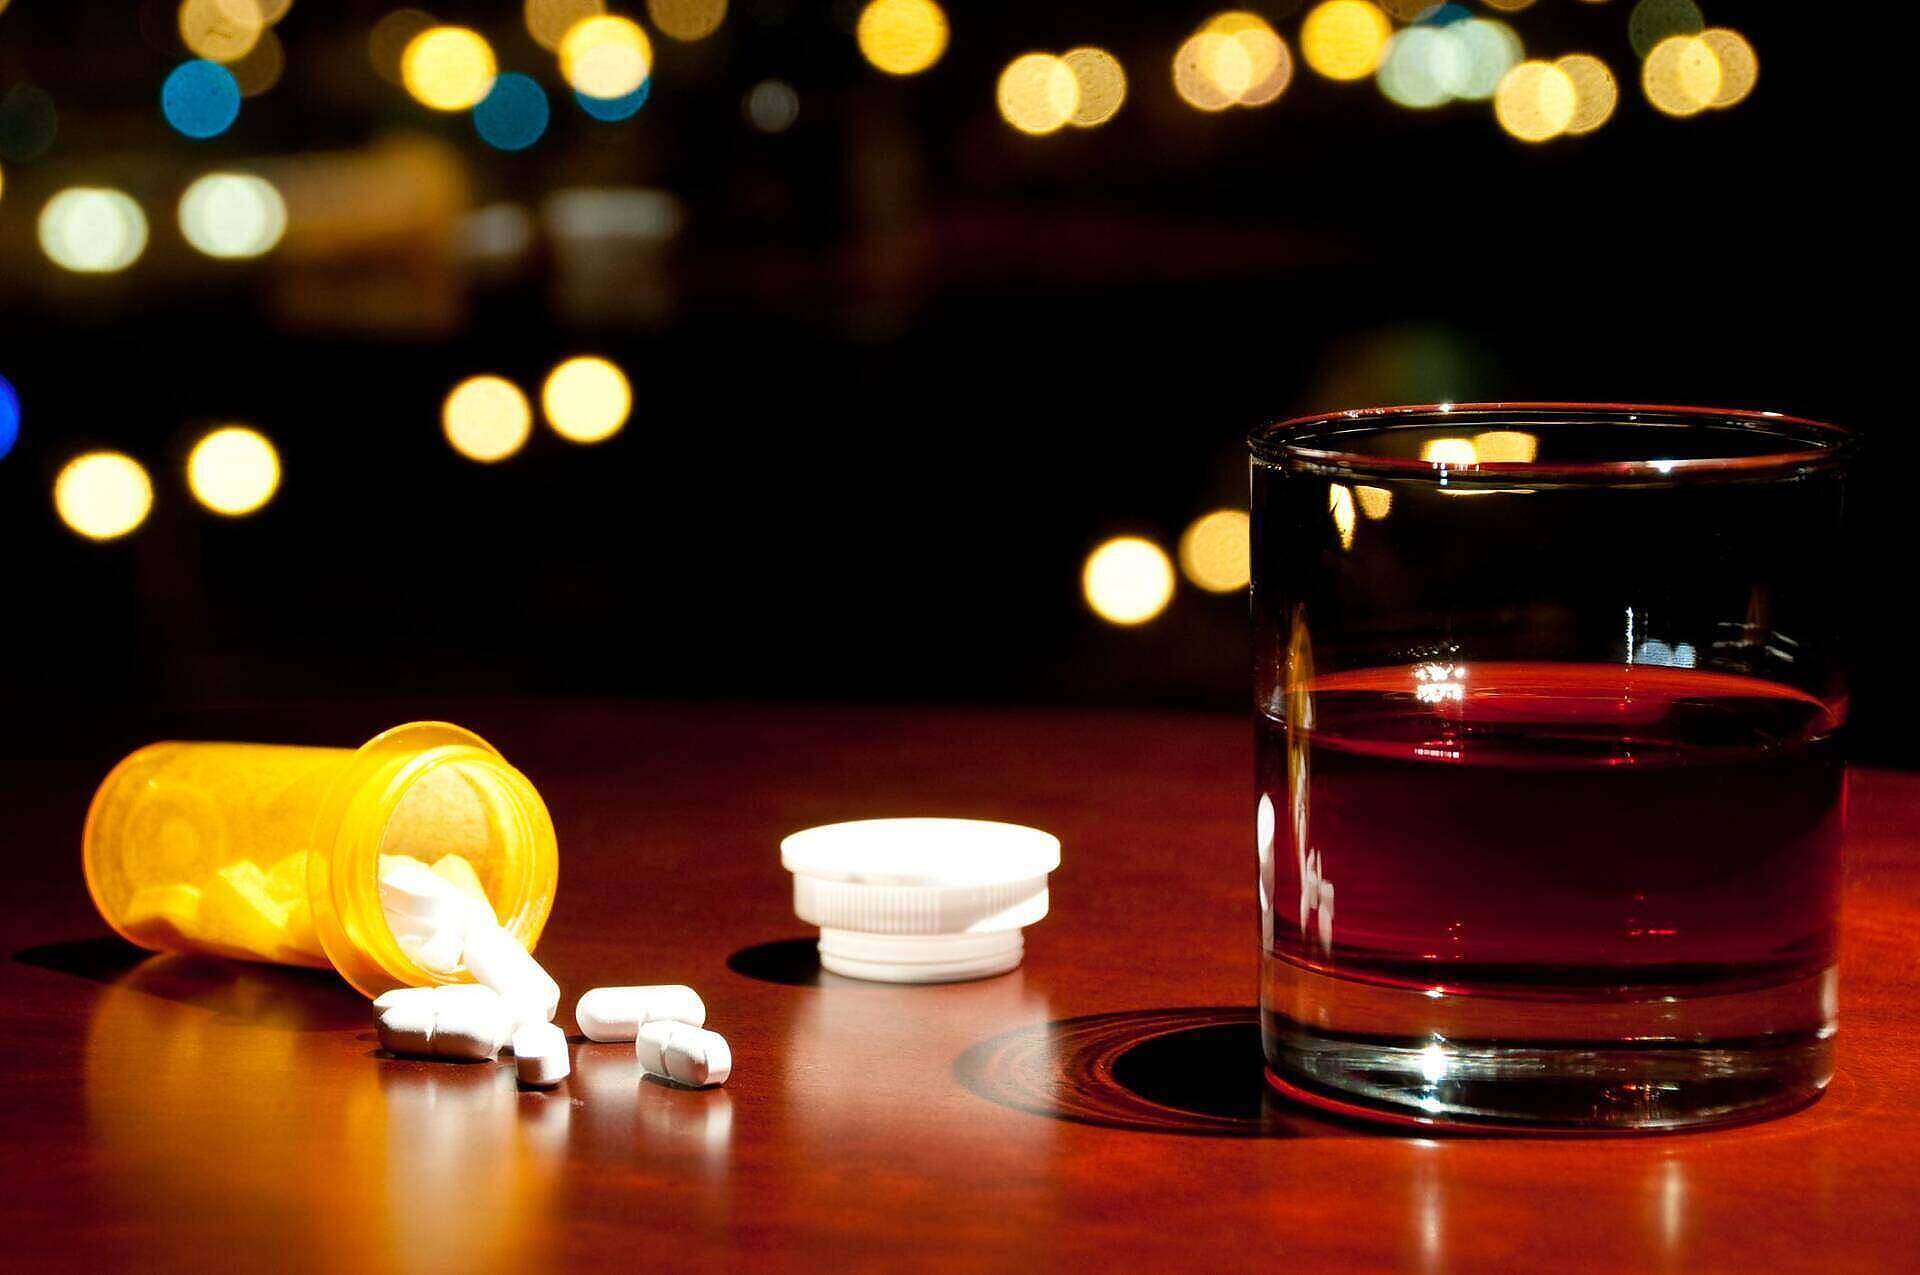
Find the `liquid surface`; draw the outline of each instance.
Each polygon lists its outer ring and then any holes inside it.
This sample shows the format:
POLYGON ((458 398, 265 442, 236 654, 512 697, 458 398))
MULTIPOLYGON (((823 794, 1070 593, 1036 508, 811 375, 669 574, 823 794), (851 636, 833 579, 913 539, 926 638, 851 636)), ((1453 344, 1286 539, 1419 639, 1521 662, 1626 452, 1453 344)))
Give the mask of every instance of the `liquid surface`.
POLYGON ((1263 847, 1263 925, 1269 957, 1352 979, 1465 994, 1638 996, 1657 988, 1705 994, 1783 982, 1821 972, 1834 960, 1844 773, 1833 739, 1837 713, 1817 698, 1771 682, 1695 669, 1604 665, 1432 663, 1346 672, 1316 679, 1290 699, 1291 724, 1263 718, 1259 741, 1263 847))

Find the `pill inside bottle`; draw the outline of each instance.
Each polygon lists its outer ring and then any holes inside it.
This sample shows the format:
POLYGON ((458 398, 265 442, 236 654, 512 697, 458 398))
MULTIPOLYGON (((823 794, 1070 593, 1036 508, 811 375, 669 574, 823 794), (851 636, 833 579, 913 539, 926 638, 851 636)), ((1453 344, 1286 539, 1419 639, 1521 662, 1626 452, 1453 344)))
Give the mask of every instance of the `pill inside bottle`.
POLYGON ((557 848, 549 814, 532 784, 481 738, 451 724, 423 721, 387 731, 356 750, 247 743, 163 742, 138 750, 115 767, 95 794, 83 836, 83 862, 90 891, 103 917, 128 940, 147 948, 334 969, 369 997, 397 987, 468 981, 457 936, 467 924, 489 919, 526 951, 534 948, 550 911, 557 879, 557 848), (446 907, 462 924, 426 924, 405 909, 397 919, 387 880, 401 864, 416 887, 428 878, 448 888, 426 908, 446 907))

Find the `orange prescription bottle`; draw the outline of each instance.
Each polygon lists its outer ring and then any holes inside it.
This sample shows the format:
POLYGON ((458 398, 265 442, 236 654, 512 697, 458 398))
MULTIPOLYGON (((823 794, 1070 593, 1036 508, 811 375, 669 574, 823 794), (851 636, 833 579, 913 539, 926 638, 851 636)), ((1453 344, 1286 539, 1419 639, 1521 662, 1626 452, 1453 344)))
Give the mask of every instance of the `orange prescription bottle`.
POLYGON ((386 731, 356 750, 243 743, 161 742, 139 749, 113 768, 92 799, 83 834, 83 865, 90 893, 102 916, 127 940, 146 948, 333 969, 369 997, 398 986, 470 981, 465 971, 439 972, 415 962, 388 925, 379 890, 380 859, 386 855, 412 855, 486 896, 500 923, 531 951, 550 913, 557 879, 557 846, 550 816, 532 784, 477 735, 445 722, 416 722, 386 731))

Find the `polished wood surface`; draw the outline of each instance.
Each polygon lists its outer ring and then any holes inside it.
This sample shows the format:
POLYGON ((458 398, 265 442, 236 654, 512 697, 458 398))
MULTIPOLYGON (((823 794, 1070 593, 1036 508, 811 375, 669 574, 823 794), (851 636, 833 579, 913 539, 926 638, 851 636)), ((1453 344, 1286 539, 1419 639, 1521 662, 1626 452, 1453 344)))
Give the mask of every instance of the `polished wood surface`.
MULTIPOLYGON (((726 1088, 692 1093, 641 1080, 628 1046, 577 1044, 574 1077, 552 1094, 517 1090, 509 1067, 395 1060, 378 1051, 364 1002, 331 976, 142 954, 106 936, 80 881, 78 833, 90 788, 134 736, 10 765, 0 835, 7 857, 0 992, 8 1029, 0 1103, 6 1269, 529 1271, 575 1261, 618 1269, 1041 1269, 1878 1271, 1920 1269, 1920 776, 1869 770, 1853 774, 1839 1075, 1822 1101, 1787 1118, 1728 1131, 1604 1140, 1404 1137, 1314 1117, 1266 1093, 1252 1021, 1256 928, 1248 723, 1223 716, 565 705, 434 706, 487 736, 536 781, 554 813, 562 848, 560 897, 539 953, 572 999, 593 984, 684 980, 699 989, 737 1058, 726 1088), (983 983, 917 988, 859 984, 819 972, 776 856, 782 834, 824 820, 916 812, 1003 818, 1047 827, 1065 842, 1050 917, 1029 931, 1024 967, 983 983)), ((167 722, 159 733, 346 744, 419 711, 338 706, 167 722)))

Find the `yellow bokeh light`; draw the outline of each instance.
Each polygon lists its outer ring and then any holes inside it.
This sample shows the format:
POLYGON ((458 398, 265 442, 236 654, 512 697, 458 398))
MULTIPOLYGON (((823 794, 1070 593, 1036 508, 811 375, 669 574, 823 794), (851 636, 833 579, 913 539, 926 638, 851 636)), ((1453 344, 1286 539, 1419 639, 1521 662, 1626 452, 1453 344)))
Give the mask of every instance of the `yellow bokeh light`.
POLYGON ((1183 100, 1197 109, 1210 112, 1223 111, 1237 102, 1237 95, 1225 90, 1219 82, 1220 77, 1251 83, 1251 69, 1244 49, 1229 37, 1205 30, 1190 37, 1176 51, 1173 62, 1173 78, 1176 91, 1183 100))
POLYGON ((1100 618, 1118 625, 1137 625, 1152 619, 1166 609, 1176 584, 1173 566, 1164 550, 1149 540, 1132 536, 1109 539, 1089 554, 1082 571, 1082 592, 1089 606, 1100 618))
POLYGON ((178 29, 184 43, 196 56, 220 63, 230 63, 245 57, 256 45, 269 24, 258 0, 183 0, 178 11, 178 29))
POLYGON ((618 15, 601 15, 575 23, 562 40, 559 51, 562 74, 572 88, 586 96, 603 100, 621 98, 637 90, 651 75, 653 51, 650 39, 637 23, 618 15))
POLYGON ((1536 0, 1482 0, 1488 7, 1503 12, 1520 12, 1530 7, 1536 0))
POLYGON ((269 181, 251 174, 223 172, 207 174, 191 184, 181 198, 177 215, 182 234, 192 246, 208 256, 225 259, 241 259, 261 256, 277 245, 287 228, 287 209, 280 193, 269 181))
POLYGON ((1343 549, 1351 549, 1357 524, 1355 499, 1351 490, 1344 484, 1334 483, 1329 486, 1328 506, 1330 514, 1343 549))
POLYGON ((544 383, 541 396, 543 412, 550 426, 563 437, 578 443, 593 443, 611 437, 625 425, 632 409, 632 389, 626 376, 616 365, 603 358, 585 356, 568 359, 555 367, 544 383))
POLYGON ((1488 431, 1476 435, 1470 445, 1479 463, 1531 463, 1537 455, 1538 437, 1527 431, 1488 431))
POLYGON ((215 429, 203 437, 190 452, 187 469, 188 483, 192 494, 209 510, 227 516, 242 516, 263 507, 276 493, 282 475, 278 452, 265 436, 250 428, 236 425, 215 429))
POLYGON ((1736 31, 1723 28, 1711 28, 1702 32, 1698 38, 1713 51, 1720 69, 1721 80, 1719 90, 1708 104, 1711 108, 1722 109, 1732 106, 1745 99, 1754 88, 1758 74, 1757 55, 1748 41, 1736 31))
POLYGON ((450 112, 468 110, 487 96, 497 76, 497 63, 491 46, 479 33, 464 27, 436 26, 415 36, 407 45, 400 60, 403 85, 415 99, 432 109, 450 112))
POLYGON ((1360 484, 1353 489, 1355 499, 1362 514, 1370 520, 1378 521, 1387 517, 1391 509, 1393 498, 1392 492, 1384 488, 1360 484))
POLYGON ((949 22, 943 9, 932 0, 871 0, 859 14, 855 34, 860 51, 870 64, 889 75, 906 76, 925 71, 939 61, 949 42, 949 22))
POLYGON ((472 377, 460 383, 446 396, 442 417, 444 435, 456 451, 467 458, 486 463, 497 462, 515 454, 524 446, 531 432, 532 414, 528 401, 518 387, 503 378, 488 375, 472 377))
POLYGON ((0 198, 4 198, 5 186, 5 179, 4 166, 0 166, 0 198))
POLYGON ((1556 59, 1554 65, 1567 75, 1575 90, 1575 110, 1564 130, 1567 135, 1581 135, 1592 132, 1605 124, 1615 111, 1618 99, 1618 87, 1612 72, 1599 58, 1586 54, 1571 54, 1556 59))
POLYGON ((1266 19, 1248 11, 1228 11, 1214 16, 1202 25, 1201 34, 1227 38, 1229 45, 1207 40, 1197 50, 1201 71, 1213 80, 1216 87, 1242 106, 1261 106, 1276 99, 1292 79, 1292 57, 1288 48, 1266 19))
POLYGON ((1642 66, 1642 87, 1650 103, 1663 113, 1677 117, 1687 117, 1707 109, 1720 93, 1723 79, 1720 62, 1711 45, 1699 36, 1675 35, 1662 40, 1649 54, 1642 66))
POLYGON ((1303 58, 1314 71, 1328 78, 1343 81, 1359 80, 1374 73, 1392 33, 1391 20, 1375 5, 1364 0, 1326 0, 1310 11, 1303 23, 1299 38, 1303 58))
POLYGON ((1445 437, 1426 441, 1421 450, 1421 459, 1428 463, 1452 466, 1469 466, 1479 462, 1479 453, 1473 440, 1457 437, 1445 437))
POLYGON ((1244 510, 1220 509, 1197 518, 1186 530, 1179 543, 1178 553, 1181 570, 1193 584, 1212 592, 1228 592, 1245 587, 1250 579, 1249 516, 1244 510))
POLYGON ((368 47, 369 59, 378 75, 390 83, 403 86, 402 62, 406 49, 417 36, 433 28, 437 24, 431 15, 421 10, 408 8, 394 11, 377 20, 369 34, 368 47))
POLYGON ((1514 67, 1502 78, 1494 96, 1495 117, 1501 128, 1517 139, 1531 143, 1544 141, 1562 134, 1573 120, 1577 104, 1575 83, 1566 71, 1551 63, 1531 59, 1514 67))
POLYGON ((87 452, 67 464, 55 478, 54 501, 59 517, 71 530, 90 539, 107 541, 135 530, 148 516, 154 499, 153 485, 144 467, 132 458, 118 452, 87 452))
POLYGON ((706 38, 719 28, 727 12, 727 0, 647 0, 647 14, 660 32, 674 40, 690 42, 706 38))
POLYGON ((285 67, 284 49, 277 35, 271 30, 265 32, 251 51, 228 67, 234 78, 243 98, 252 98, 265 93, 275 86, 283 75, 285 67))
POLYGON ((1073 72, 1060 57, 1045 53, 1032 52, 1016 57, 1003 71, 996 86, 996 98, 1000 114, 1014 129, 1033 135, 1048 135, 1064 126, 1079 107, 1079 87, 1073 72))
POLYGON ((1082 128, 1095 127, 1108 121, 1118 112, 1126 97, 1127 87, 1124 70, 1111 53, 1096 47, 1080 47, 1068 51, 1060 58, 1076 80, 1077 104, 1067 122, 1082 128))
POLYGON ((605 0, 525 0, 523 8, 524 21, 530 36, 542 47, 550 51, 557 52, 567 32, 579 22, 605 14, 605 0))
POLYGON ((142 255, 149 238, 148 222, 139 205, 126 193, 112 188, 72 187, 55 194, 43 208, 38 221, 38 239, 45 254, 58 266, 77 273, 112 273, 128 267, 142 255))

